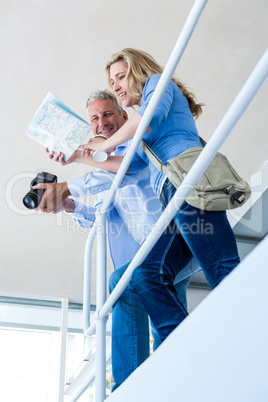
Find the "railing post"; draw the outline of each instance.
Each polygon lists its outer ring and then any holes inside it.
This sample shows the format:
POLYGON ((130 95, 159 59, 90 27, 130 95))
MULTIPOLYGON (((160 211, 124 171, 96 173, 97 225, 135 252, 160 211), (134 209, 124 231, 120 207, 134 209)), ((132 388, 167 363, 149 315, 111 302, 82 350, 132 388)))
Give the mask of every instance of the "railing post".
POLYGON ((106 223, 107 213, 103 214, 97 211, 96 216, 97 244, 97 284, 96 307, 96 366, 95 389, 95 402, 103 402, 106 397, 106 325, 107 317, 100 318, 99 313, 106 300, 106 223))
POLYGON ((120 166, 110 189, 102 205, 101 210, 104 211, 108 208, 112 201, 116 191, 129 167, 131 161, 148 127, 160 101, 171 79, 196 26, 203 11, 208 1, 209 0, 196 0, 194 4, 172 52, 167 63, 160 79, 156 87, 153 95, 140 122, 127 153, 120 166))
POLYGON ((66 361, 67 343, 67 339, 68 333, 67 335, 68 327, 68 312, 69 300, 66 298, 62 298, 61 311, 61 326, 60 330, 61 334, 61 342, 60 363, 59 388, 58 401, 59 402, 63 402, 64 400, 64 389, 65 383, 66 361))
POLYGON ((106 316, 112 306, 120 296, 129 282, 133 271, 142 263, 156 243, 171 220, 175 215, 188 195, 218 151, 220 147, 226 139, 235 125, 246 109, 264 82, 268 77, 268 48, 248 79, 218 126, 209 140, 206 146, 193 165, 187 175, 162 214, 146 239, 143 243, 116 286, 105 304, 99 314, 102 317, 106 316))
POLYGON ((93 245, 96 233, 96 225, 94 224, 88 236, 85 249, 84 258, 84 270, 83 293, 83 326, 84 334, 87 335, 87 332, 90 326, 91 299, 91 261, 93 245))

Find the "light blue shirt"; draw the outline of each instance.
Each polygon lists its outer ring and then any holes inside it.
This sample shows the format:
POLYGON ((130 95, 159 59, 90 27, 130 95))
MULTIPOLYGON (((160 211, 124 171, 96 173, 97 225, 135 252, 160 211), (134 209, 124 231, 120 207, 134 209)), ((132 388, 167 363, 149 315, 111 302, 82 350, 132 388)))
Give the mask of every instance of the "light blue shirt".
MULTIPOLYGON (((116 194, 109 211, 107 222, 109 248, 114 267, 116 269, 131 261, 161 215, 162 211, 162 205, 159 199, 155 194, 150 184, 150 169, 147 167, 132 174, 126 174, 116 194)), ((71 214, 76 223, 85 228, 90 228, 94 225, 96 209, 100 208, 105 198, 115 176, 115 173, 99 169, 90 172, 82 176, 67 182, 71 194, 75 197, 97 194, 94 207, 89 207, 82 204, 75 200, 75 213, 71 214)), ((189 276, 192 276, 198 267, 197 263, 189 263, 179 275, 179 280, 182 280, 189 276)), ((117 148, 116 154, 124 156, 129 146, 130 141, 117 148)))
MULTIPOLYGON (((145 134, 143 139, 164 164, 166 165, 169 160, 188 149, 193 147, 202 146, 200 142, 198 133, 195 122, 189 107, 187 100, 178 87, 173 81, 170 81, 162 98, 150 123, 152 130, 145 134)), ((143 89, 141 106, 137 111, 142 117, 151 99, 155 89, 162 75, 158 74, 148 78, 143 89)), ((156 194, 160 194, 165 177, 151 162, 149 166, 152 172, 151 179, 152 186, 156 194)), ((139 146, 137 153, 147 164, 149 160, 139 146)))
MULTIPOLYGON (((108 227, 108 239, 111 257, 115 268, 116 269, 131 261, 142 244, 159 218, 162 212, 162 204, 151 187, 150 182, 150 169, 140 160, 135 173, 126 174, 117 192, 110 208, 107 221, 108 227)), ((97 194, 94 207, 88 207, 75 200, 75 213, 71 214, 75 222, 85 228, 91 228, 95 220, 95 213, 97 209, 101 207, 103 201, 115 177, 115 173, 100 169, 90 172, 80 177, 68 181, 67 183, 72 196, 77 197, 97 194)), ((124 156, 129 146, 129 141, 116 149, 116 155, 124 156)))

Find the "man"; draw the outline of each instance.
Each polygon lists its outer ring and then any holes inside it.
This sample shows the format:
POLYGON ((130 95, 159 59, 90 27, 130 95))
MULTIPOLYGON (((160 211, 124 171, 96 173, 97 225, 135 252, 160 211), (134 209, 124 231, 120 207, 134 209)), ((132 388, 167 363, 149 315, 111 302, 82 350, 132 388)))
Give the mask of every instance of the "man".
MULTIPOLYGON (((114 264, 115 270, 110 279, 110 291, 114 288, 131 260, 149 233, 152 226, 157 220, 161 213, 161 205, 150 186, 149 181, 149 171, 142 161, 136 161, 135 165, 125 177, 113 202, 113 208, 109 211, 108 222, 108 233, 111 256, 114 264), (113 229, 115 225, 119 229, 120 234, 116 236, 113 229)), ((113 374, 116 385, 114 389, 120 385, 136 367, 144 361, 149 355, 148 337, 148 317, 141 300, 131 282, 113 308, 112 346, 112 360, 113 374)), ((91 172, 79 178, 62 183, 40 184, 35 188, 45 188, 45 193, 38 209, 44 212, 51 212, 56 213, 64 209, 72 214, 77 223, 84 227, 91 227, 95 218, 95 208, 86 207, 75 200, 68 198, 70 195, 78 197, 90 194, 99 194, 97 199, 96 206, 100 206, 106 191, 110 186, 115 174, 102 170, 91 172)), ((97 91, 90 96, 87 106, 90 120, 95 135, 103 135, 110 137, 122 126, 127 119, 127 115, 118 104, 114 95, 108 91, 97 91)), ((154 274, 154 266, 161 261, 168 267, 169 275, 173 282, 178 266, 181 270, 192 258, 190 251, 185 244, 180 241, 171 250, 170 243, 176 243, 177 238, 176 233, 168 233, 162 237, 145 261, 151 267, 154 274), (179 265, 178 261, 177 253, 181 253, 181 260, 179 265)), ((186 290, 188 282, 187 275, 192 274, 191 267, 187 266, 188 270, 185 275, 181 272, 181 282, 177 287, 180 291, 178 300, 175 289, 171 289, 171 299, 175 298, 179 308, 174 308, 174 315, 180 315, 179 319, 172 322, 170 328, 162 328, 162 317, 157 317, 154 311, 158 301, 152 300, 153 305, 147 305, 150 314, 160 330, 161 342, 178 323, 187 315, 186 306, 186 290)), ((111 155, 105 163, 95 162, 92 156, 82 156, 78 149, 68 162, 75 162, 85 163, 98 167, 116 171, 125 154, 129 144, 125 144, 115 149, 115 155, 111 155)), ((65 165, 62 153, 55 155, 49 153, 50 158, 65 165)), ((156 276, 154 284, 161 287, 170 286, 162 282, 156 276)), ((140 274, 136 278, 137 289, 140 289, 140 274)))

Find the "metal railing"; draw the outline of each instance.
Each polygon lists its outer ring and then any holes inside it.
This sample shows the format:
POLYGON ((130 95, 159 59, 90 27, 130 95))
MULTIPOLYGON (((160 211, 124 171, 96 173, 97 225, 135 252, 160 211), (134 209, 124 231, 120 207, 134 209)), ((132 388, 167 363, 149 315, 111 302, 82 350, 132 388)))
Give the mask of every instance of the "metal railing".
POLYGON ((84 296, 83 300, 84 312, 84 332, 87 336, 92 335, 96 330, 96 402, 102 402, 105 398, 105 381, 106 347, 105 343, 106 329, 106 318, 111 308, 118 299, 130 281, 133 271, 140 266, 160 237, 165 229, 214 157, 256 94, 268 75, 268 49, 264 54, 215 131, 207 144, 172 199, 146 239, 108 299, 106 301, 106 225, 107 211, 136 151, 143 136, 174 72, 202 12, 208 0, 197 0, 191 11, 151 100, 144 114, 127 153, 117 173, 107 196, 102 206, 96 215, 96 221, 87 240, 85 252, 84 277, 84 296), (93 242, 97 235, 97 294, 95 322, 90 326, 90 297, 91 275, 91 255, 93 242))

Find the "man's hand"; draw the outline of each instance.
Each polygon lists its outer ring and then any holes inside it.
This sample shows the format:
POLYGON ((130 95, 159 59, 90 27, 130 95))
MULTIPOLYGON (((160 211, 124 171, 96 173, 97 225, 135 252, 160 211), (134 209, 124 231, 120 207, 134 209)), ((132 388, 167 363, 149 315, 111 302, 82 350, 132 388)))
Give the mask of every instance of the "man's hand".
POLYGON ((65 209, 64 202, 70 194, 69 188, 66 181, 62 183, 40 183, 33 187, 34 190, 40 188, 45 189, 45 191, 40 204, 36 210, 39 210, 45 213, 57 213, 62 211, 65 209))
POLYGON ((48 153, 49 158, 59 163, 60 163, 61 166, 65 166, 76 161, 81 155, 81 151, 77 150, 76 150, 66 162, 64 159, 64 154, 60 152, 54 153, 53 151, 49 151, 47 147, 46 150, 47 154, 48 153))
POLYGON ((75 211, 75 205, 74 201, 70 198, 66 198, 64 202, 63 201, 64 210, 68 212, 74 213, 75 211))

